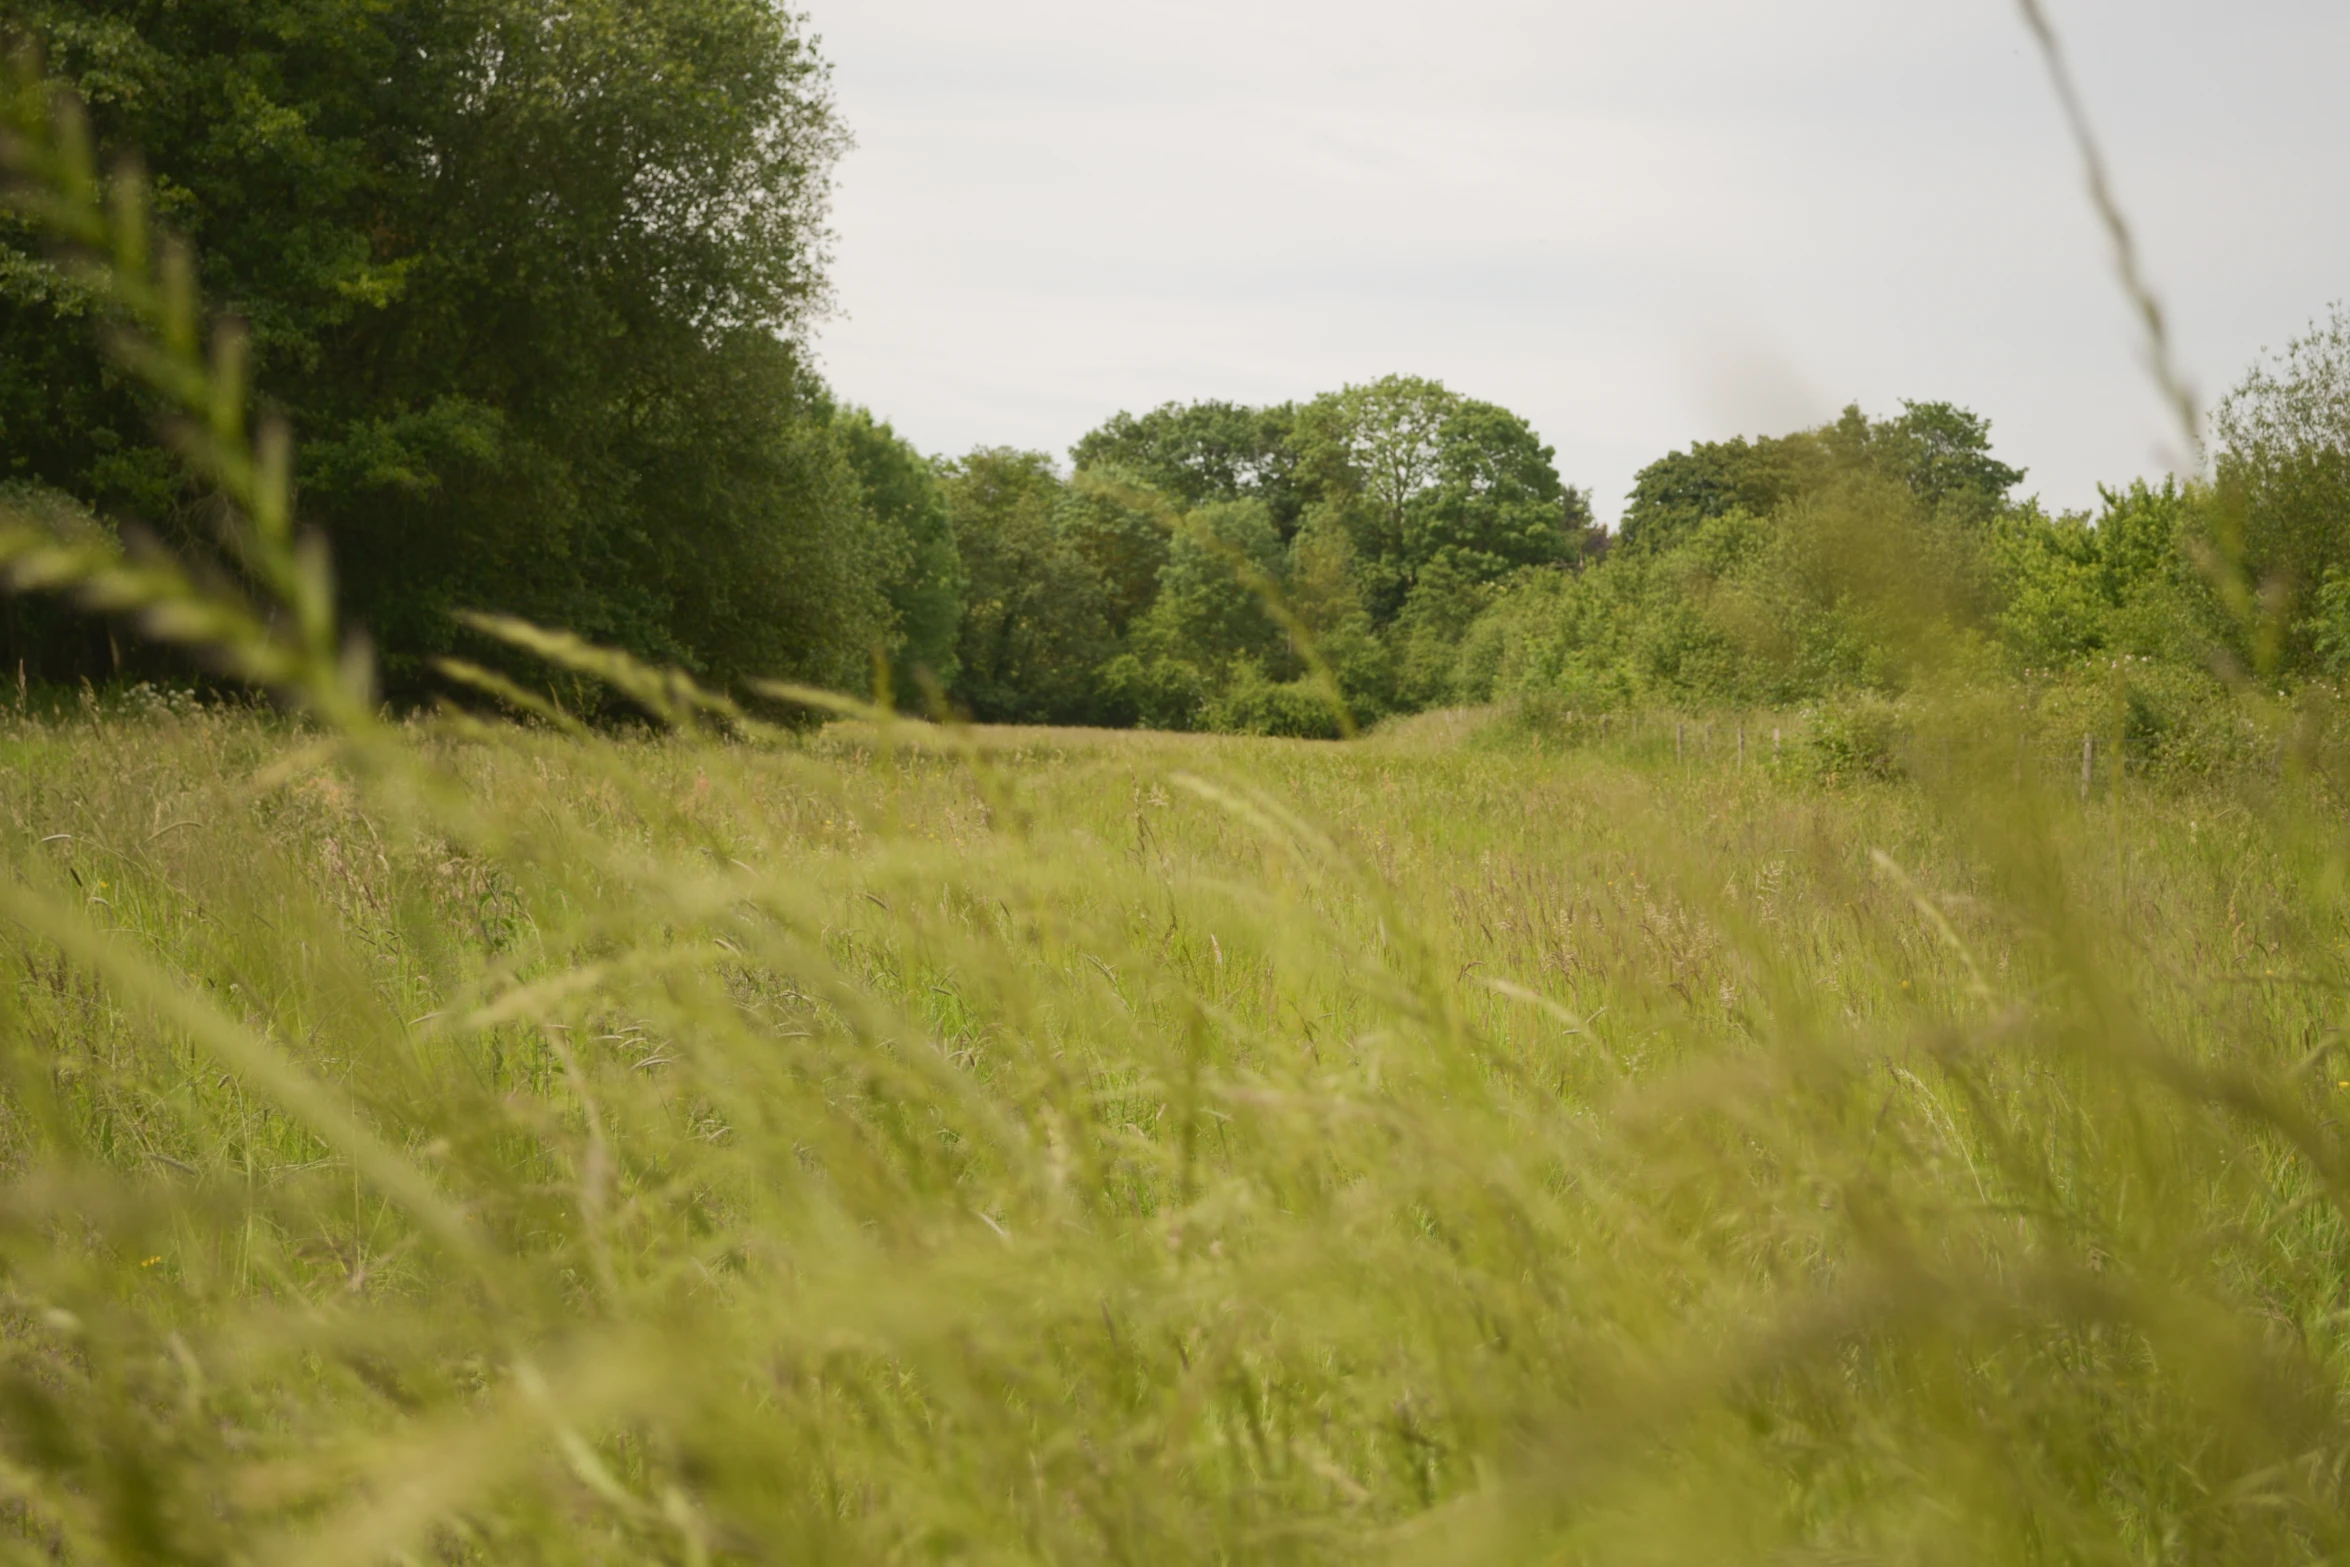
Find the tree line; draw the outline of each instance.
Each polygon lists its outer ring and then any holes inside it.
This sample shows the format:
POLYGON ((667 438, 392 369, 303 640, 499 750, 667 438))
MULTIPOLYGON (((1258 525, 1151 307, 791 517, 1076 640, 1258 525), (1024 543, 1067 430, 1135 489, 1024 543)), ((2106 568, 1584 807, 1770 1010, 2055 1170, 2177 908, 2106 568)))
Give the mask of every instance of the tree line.
POLYGON ((1549 449, 1519 416, 1420 378, 1393 376, 1298 403, 1258 409, 1215 400, 1118 415, 1077 442, 1066 479, 1046 454, 987 448, 934 468, 940 503, 964 562, 963 609, 950 686, 973 716, 992 721, 1086 723, 1316 735, 1336 732, 1341 710, 1363 720, 1443 699, 1446 667, 1461 631, 1502 583, 1523 570, 1562 567, 1600 544, 1585 494, 1561 483, 1549 449))
POLYGON ((2162 711, 2253 679, 2280 683, 2350 680, 2350 319, 2340 307, 2245 376, 2212 417, 2204 474, 2103 488, 2094 512, 2054 512, 2015 493, 2026 476, 1992 454, 1987 421, 1946 403, 1907 404, 1900 416, 1874 422, 1851 408, 1834 424, 1777 438, 1694 444, 1642 470, 1606 560, 1583 572, 1522 573, 1461 638, 1451 676, 1456 701, 1543 695, 1588 711, 1635 704, 1794 706, 1857 692, 1896 696, 1924 679, 2060 681, 2090 672, 2121 678, 2135 722, 2159 727, 2162 711))
POLYGON ((1994 452, 1989 420, 1948 402, 1911 402, 1877 419, 1852 406, 1830 424, 1780 436, 1693 443, 1641 469, 1616 531, 1603 531, 1524 419, 1421 378, 1396 377, 1269 409, 1209 400, 1117 415, 1075 443, 1065 474, 1046 453, 991 449, 928 464, 898 442, 893 473, 959 567, 951 644, 942 594, 935 677, 965 711, 988 721, 1138 725, 1310 736, 1433 706, 1538 696, 1592 712, 1632 706, 1792 706, 1859 692, 1895 696, 1923 678, 2059 678, 2091 667, 2134 666, 2133 688, 2350 677, 2350 320, 2339 309, 2245 378, 2215 414, 2208 476, 2107 488, 2095 513, 2056 513, 2017 493, 2027 475, 1994 452))
MULTIPOLYGON (((240 320, 255 375, 293 433, 302 515, 331 541, 346 623, 366 628, 395 701, 433 696, 438 657, 506 658, 470 640, 459 611, 498 610, 571 631, 728 689, 770 675, 1003 721, 1318 734, 1436 705, 1541 695, 1583 706, 1804 702, 1847 690, 1897 691, 1928 667, 2029 674, 2125 656, 2180 670, 2253 669, 2287 678, 2350 674, 2350 334, 2340 310, 2244 380, 2216 418, 2209 478, 2108 491, 2096 516, 2045 512, 1972 411, 1934 401, 1779 436, 1692 444, 1645 467, 1612 534, 1523 417, 1425 378, 1398 375, 1267 408, 1210 400, 1115 414, 1066 455, 988 447, 948 460, 922 453, 812 373, 804 341, 825 300, 826 196, 845 138, 806 19, 766 0, 379 0, 360 8, 333 0, 0 0, 0 29, 84 106, 106 157, 139 159, 205 293, 240 320)), ((236 569, 213 498, 181 465, 154 406, 108 360, 98 300, 23 214, 0 213, 0 500, 13 510, 236 569)), ((0 610, 0 655, 40 680, 152 674, 156 658, 65 607, 10 598, 0 610)))

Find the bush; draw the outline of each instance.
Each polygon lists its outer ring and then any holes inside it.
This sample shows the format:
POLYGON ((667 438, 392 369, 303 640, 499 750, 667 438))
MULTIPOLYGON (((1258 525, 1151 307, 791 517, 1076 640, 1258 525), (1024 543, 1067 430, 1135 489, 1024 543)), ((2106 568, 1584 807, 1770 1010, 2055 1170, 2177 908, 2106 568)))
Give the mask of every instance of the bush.
POLYGON ((1816 707, 1807 714, 1802 733, 1803 757, 1810 771, 1829 784, 1869 781, 1888 781, 1904 775, 1902 752, 1906 729, 1903 710, 1894 702, 1868 694, 1857 694, 1816 707))
POLYGON ((1244 661, 1236 665, 1221 688, 1200 707, 1201 727, 1226 733, 1312 739, 1338 739, 1341 734, 1337 713, 1325 688, 1311 680, 1271 681, 1256 664, 1244 661))

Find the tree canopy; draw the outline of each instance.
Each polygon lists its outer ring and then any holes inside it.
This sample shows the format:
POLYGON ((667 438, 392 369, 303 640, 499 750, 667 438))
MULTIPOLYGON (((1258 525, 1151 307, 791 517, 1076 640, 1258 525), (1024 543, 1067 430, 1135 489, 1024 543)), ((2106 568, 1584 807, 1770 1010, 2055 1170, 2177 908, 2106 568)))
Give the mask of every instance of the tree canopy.
MULTIPOLYGON (((376 633, 396 689, 459 636, 450 608, 514 611, 724 680, 753 671, 852 681, 870 645, 891 636, 888 552, 802 369, 791 337, 823 295, 829 170, 842 142, 822 62, 798 17, 767 0, 270 0, 132 0, 109 4, 15 0, 9 17, 88 107, 103 152, 145 160, 164 216, 194 245, 207 295, 249 323, 258 385, 293 418, 303 513, 332 536, 347 613, 376 633)), ((155 438, 150 411, 96 352, 85 300, 15 227, 0 230, 0 443, 9 473, 154 526, 184 548, 204 545, 203 500, 155 438)))
POLYGON ((880 531, 887 556, 883 587, 897 626, 894 685, 906 693, 926 679, 942 690, 952 685, 959 670, 956 645, 963 609, 964 569, 936 466, 869 410, 855 407, 835 416, 835 424, 862 492, 862 499, 880 531))
POLYGON ((2285 350, 2254 366, 2221 404, 2214 422, 2217 473, 2227 505, 2222 534, 2210 542, 2230 556, 2271 603, 2287 664, 2350 671, 2350 549, 2350 312, 2339 306, 2290 342, 2285 350))
POLYGON ((1991 455, 1989 421, 1948 402, 1903 401, 1901 415, 1873 421, 1853 404, 1829 425, 1784 436, 1693 443, 1648 465, 1638 473, 1618 530, 1622 544, 1633 549, 1668 547, 1706 521, 1740 511, 1761 517, 1839 474, 1868 469, 1901 483, 1928 511, 1950 510, 1980 524, 1994 514, 2026 475, 1991 455))
MULTIPOLYGON (((158 210, 199 257, 201 288, 248 332, 258 387, 293 427, 301 514, 329 535, 345 619, 374 633, 395 696, 428 693, 435 655, 466 650, 463 609, 508 611, 729 686, 766 674, 857 690, 877 667, 914 706, 940 695, 982 721, 1142 723, 1320 736, 1384 714, 1530 691, 1589 701, 1807 701, 1844 688, 1892 688, 1951 649, 2026 673, 2108 655, 2339 679, 2350 661, 2350 321, 2339 310, 2241 382, 2217 413, 2214 481, 2108 491, 2098 516, 2044 513, 1972 410, 1933 400, 1789 433, 1691 443, 1640 470, 1613 547, 1528 420, 1427 377, 1397 374, 1266 407, 1213 399, 1116 413, 1073 445, 1069 472, 1044 453, 984 446, 953 462, 926 455, 874 411, 841 403, 810 369, 801 336, 824 301, 829 173, 845 139, 805 20, 771 0, 0 0, 5 26, 36 46, 53 83, 85 102, 106 158, 144 161, 158 210)), ((0 210, 0 505, 66 534, 152 533, 232 574, 221 505, 178 461, 147 397, 106 358, 100 300, 43 251, 29 222, 0 210)), ((123 656, 103 621, 10 600, 0 648, 42 678, 104 676, 123 656)))
POLYGON ((1117 468, 1185 507, 1247 499, 1262 501, 1284 538, 1295 531, 1304 503, 1297 474, 1298 452, 1292 438, 1297 409, 1289 403, 1260 408, 1209 399, 1188 404, 1170 402, 1141 415, 1122 411, 1080 439, 1069 455, 1078 470, 1117 468))

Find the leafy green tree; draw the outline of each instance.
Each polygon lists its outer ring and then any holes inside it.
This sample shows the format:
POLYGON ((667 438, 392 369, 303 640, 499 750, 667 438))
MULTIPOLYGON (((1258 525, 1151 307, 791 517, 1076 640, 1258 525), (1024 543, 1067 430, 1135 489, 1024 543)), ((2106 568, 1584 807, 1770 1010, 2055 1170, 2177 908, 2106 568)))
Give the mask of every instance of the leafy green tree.
POLYGON ((1247 500, 1212 504, 1186 515, 1172 539, 1143 639, 1160 649, 1181 654, 1204 666, 1219 667, 1244 658, 1265 666, 1283 657, 1284 636, 1265 608, 1265 589, 1278 588, 1285 555, 1267 507, 1247 500))
POLYGON ((2053 517, 2028 504, 1996 520, 1989 542, 1989 562, 1999 603, 1992 619, 1992 632, 2013 663, 2026 670, 2054 670, 2105 646, 2111 604, 2104 579, 2101 539, 2087 517, 2073 513, 2053 517))
POLYGON ((1817 447, 1803 437, 1763 437, 1756 442, 1738 436, 1724 442, 1691 442, 1688 451, 1671 451, 1637 473, 1616 533, 1625 550, 1660 550, 1709 520, 1742 511, 1760 518, 1798 490, 1817 459, 1817 447))
POLYGON ((962 564, 937 473, 930 461, 864 408, 852 408, 834 419, 866 504, 888 544, 888 572, 883 587, 897 625, 894 684, 905 694, 924 671, 943 688, 951 687, 959 668, 955 649, 962 616, 962 564))
POLYGON ((2004 498, 2022 474, 1989 456, 1987 423, 1947 404, 1908 403, 1899 418, 1875 423, 1852 407, 1834 425, 1782 437, 1694 444, 1643 469, 1624 520, 1623 545, 1585 573, 1526 573, 1479 604, 1457 587, 1449 604, 1408 605, 1399 626, 1404 697, 1421 702, 1543 690, 1596 706, 1628 701, 1779 703, 1806 701, 1844 690, 1898 690, 1919 668, 1960 657, 1995 602, 2005 606, 1995 630, 2011 645, 2062 658, 2105 631, 2110 607, 2097 596, 2098 540, 2084 525, 2061 528, 2004 498))
MULTIPOLYGON (((201 286, 248 323, 258 383, 292 418, 304 515, 333 539, 346 614, 375 632, 394 688, 416 690, 429 656, 457 643, 451 607, 511 610, 726 680, 757 672, 850 682, 889 625, 877 562, 888 550, 858 500, 839 442, 825 432, 790 337, 822 290, 828 172, 841 142, 821 62, 797 17, 766 0, 587 0, 552 8, 526 0, 15 0, 8 16, 88 105, 103 150, 145 159, 163 211, 201 257, 201 286)), ((109 515, 142 517, 182 549, 208 543, 207 504, 155 438, 149 406, 94 351, 87 301, 13 228, 0 230, 0 445, 11 477, 57 487, 109 515)))
POLYGON ((1049 455, 994 447, 975 451, 946 469, 941 479, 950 523, 961 554, 965 607, 957 645, 959 675, 953 693, 975 719, 988 722, 1073 723, 1093 716, 1095 669, 1112 654, 1106 583, 1062 527, 1064 488, 1049 455))
POLYGON ((1356 721, 1370 723, 1394 709, 1396 703, 1393 661, 1385 644, 1379 639, 1361 588, 1352 543, 1345 529, 1326 518, 1311 519, 1290 542, 1284 589, 1287 606, 1312 641, 1313 648, 1333 674, 1356 721))
POLYGON ((1423 571, 1441 561, 1447 581, 1490 582, 1522 566, 1560 562, 1579 552, 1590 517, 1586 498, 1560 484, 1551 452, 1519 417, 1492 404, 1464 398, 1430 379, 1392 376, 1318 398, 1299 412, 1294 437, 1315 513, 1347 530, 1363 598, 1378 625, 1394 621, 1423 571))
POLYGON ((2025 472, 2001 462, 1990 453, 1989 421, 1951 403, 1903 401, 1901 416, 1871 423, 1852 406, 1830 431, 1831 447, 1849 442, 1862 460, 1904 483, 1930 512, 1949 512, 1971 522, 1984 522, 2006 503, 2009 492, 2024 480, 2025 472))
POLYGON ((1398 708, 1413 710, 1449 704, 1459 697, 1457 670, 1460 646, 1471 625, 1494 598, 1491 580, 1469 576, 1447 559, 1437 558, 1422 567, 1387 638, 1393 699, 1398 708))
POLYGON ((1210 504, 1188 513, 1176 527, 1150 611, 1135 625, 1129 647, 1101 671, 1102 691, 1113 708, 1155 726, 1308 736, 1336 735, 1337 719, 1326 692, 1300 684, 1298 661, 1285 632, 1267 610, 1267 593, 1280 593, 1288 557, 1268 507, 1254 499, 1210 504))
POLYGON ((1240 723, 1281 732, 1321 732, 1288 710, 1302 700, 1318 714, 1312 725, 1332 724, 1326 694, 1297 698, 1298 658, 1235 569, 1276 584, 1359 718, 1442 696, 1453 642, 1490 596, 1490 586, 1519 570, 1583 557, 1598 537, 1585 495, 1560 483, 1551 452, 1518 416, 1420 377, 1392 376, 1294 405, 1258 410, 1225 402, 1171 403, 1139 416, 1122 412, 1076 444, 1077 493, 1105 477, 1118 486, 1143 486, 1189 514, 1154 581, 1148 614, 1138 614, 1142 532, 1111 524, 1137 512, 1100 491, 1073 511, 1097 542, 1086 545, 1121 607, 1111 618, 1131 644, 1103 673, 1108 709, 1154 722, 1240 723), (1201 550, 1197 524, 1227 531, 1258 515, 1270 526, 1271 551, 1252 530, 1201 550), (1256 511, 1224 511, 1218 504, 1249 503, 1256 511))
POLYGON ((1099 465, 1078 471, 1064 491, 1059 506, 1059 530, 1102 583, 1109 635, 1122 638, 1159 596, 1162 575, 1181 522, 1181 510, 1168 497, 1115 466, 1099 465))
POLYGON ((1708 520, 1742 511, 1754 516, 1767 515, 1819 477, 1825 466, 1825 453, 1815 435, 1799 434, 1750 440, 1741 437, 1721 442, 1693 442, 1687 451, 1675 451, 1640 470, 1619 523, 1618 541, 1626 549, 1664 549, 1708 520))
POLYGON ((1558 563, 1577 551, 1592 521, 1587 496, 1562 484, 1553 463, 1554 453, 1522 418, 1494 404, 1461 398, 1440 427, 1433 480, 1406 505, 1405 554, 1417 579, 1437 564, 1468 582, 1493 582, 1522 567, 1558 563))
POLYGON ((1295 432, 1303 470, 1318 502, 1346 523, 1377 616, 1389 619, 1409 585, 1406 533, 1411 504, 1437 480, 1441 431, 1460 400, 1439 383, 1424 378, 1395 375, 1319 397, 1302 409, 1295 432))
POLYGON ((2215 540, 2268 599, 2283 636, 2283 657, 2288 667, 2308 667, 2321 660, 2320 637, 2335 639, 2333 608, 2342 595, 2320 602, 2323 584, 2350 571, 2350 314, 2337 304, 2330 316, 2290 342, 2285 352, 2254 368, 2220 405, 2214 422, 2218 482, 2235 539, 2215 540))
POLYGON ((1297 411, 1287 404, 1259 409, 1214 399, 1185 404, 1170 402, 1139 416, 1122 411, 1079 440, 1070 453, 1079 473, 1097 467, 1113 468, 1171 498, 1182 511, 1218 502, 1252 499, 1263 503, 1284 540, 1296 532, 1306 500, 1297 471, 1298 456, 1292 437, 1297 411))
POLYGON ((2221 645, 2226 629, 2215 597, 2194 558, 2194 543, 2208 526, 2209 487, 2168 480, 2158 487, 2140 480, 2125 489, 2101 489, 2101 509, 2094 519, 2077 514, 2051 517, 2033 503, 2010 507, 1994 520, 1984 543, 1993 604, 1988 626, 2012 665, 2029 670, 2050 671, 2098 654, 2129 654, 2203 670, 2221 645))
POLYGON ((1929 510, 1981 524, 1995 514, 2025 474, 1991 455, 1987 420, 1949 403, 1904 401, 1901 416, 1873 422, 1855 404, 1828 426, 1783 436, 1694 443, 1647 466, 1638 474, 1619 526, 1620 544, 1631 549, 1666 548, 1706 521, 1740 511, 1761 518, 1847 472, 1870 469, 1900 482, 1929 510))

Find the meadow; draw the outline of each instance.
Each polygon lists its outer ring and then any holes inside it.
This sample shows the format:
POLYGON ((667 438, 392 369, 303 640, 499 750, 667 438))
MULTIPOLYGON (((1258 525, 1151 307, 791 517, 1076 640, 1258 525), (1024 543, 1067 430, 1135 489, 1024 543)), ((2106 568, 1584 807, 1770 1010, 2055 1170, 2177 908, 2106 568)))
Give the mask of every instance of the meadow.
MULTIPOLYGON (((1900 673, 1760 712, 1721 697, 1677 713, 1573 674, 1335 741, 929 724, 893 711, 888 647, 873 659, 874 702, 702 668, 708 682, 509 617, 460 616, 492 661, 431 660, 438 705, 380 700, 403 652, 345 632, 326 543, 295 526, 293 426, 252 404, 244 328, 203 319, 190 252, 155 235, 136 173, 102 184, 77 110, 26 66, 9 89, 11 195, 53 235, 220 543, 179 554, 0 493, 0 575, 95 617, 85 653, 207 671, 206 692, 18 682, 0 746, 0 1556, 21 1562, 2278 1563, 2350 1557, 2346 903, 2339 572, 2271 573, 2262 532, 2332 550, 2323 443, 2275 446, 2271 489, 2135 490, 2115 515, 2209 509, 2207 530, 2064 527, 2008 617, 2063 660, 2000 666, 1978 624, 1919 612, 1945 586, 1892 511, 1820 501, 1760 559, 1835 613, 1747 614, 1707 667, 1739 674, 1788 627, 1900 673), (2307 579, 2314 619, 2265 587, 2307 579)), ((1345 673, 1290 614, 1302 691, 1345 725, 1345 673)), ((2178 387, 2118 214, 2095 183, 2166 391, 2178 387)), ((1695 520, 1704 545, 1754 531, 1741 513, 1695 520)))
POLYGON ((2101 774, 2083 800, 2072 733, 1981 698, 1915 714, 1907 763, 1847 777, 1814 715, 1753 715, 1748 748, 1509 711, 1436 713, 1346 744, 843 720, 811 732, 577 734, 450 715, 357 731, 149 694, 0 724, 5 1185, 0 1185, 0 1539, 20 1561, 2260 1562, 2336 1560, 2345 1550, 2343 890, 2338 760, 2316 712, 2243 711, 2280 742, 2207 774, 2101 774))

